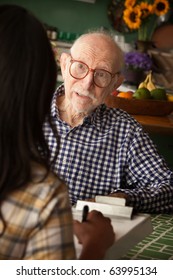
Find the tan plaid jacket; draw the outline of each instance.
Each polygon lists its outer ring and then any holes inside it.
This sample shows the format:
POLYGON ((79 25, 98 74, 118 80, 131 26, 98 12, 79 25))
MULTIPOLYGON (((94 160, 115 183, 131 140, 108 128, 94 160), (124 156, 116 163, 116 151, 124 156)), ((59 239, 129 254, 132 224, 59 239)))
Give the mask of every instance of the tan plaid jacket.
POLYGON ((38 181, 42 178, 46 171, 40 166, 33 164, 33 180, 28 185, 17 191, 9 195, 7 199, 3 203, 1 207, 1 212, 6 224, 6 227, 0 218, 0 259, 5 260, 10 259, 14 260, 21 259, 42 259, 46 260, 67 259, 75 259, 76 257, 73 241, 72 220, 72 216, 69 203, 67 188, 52 172, 41 182, 38 181))

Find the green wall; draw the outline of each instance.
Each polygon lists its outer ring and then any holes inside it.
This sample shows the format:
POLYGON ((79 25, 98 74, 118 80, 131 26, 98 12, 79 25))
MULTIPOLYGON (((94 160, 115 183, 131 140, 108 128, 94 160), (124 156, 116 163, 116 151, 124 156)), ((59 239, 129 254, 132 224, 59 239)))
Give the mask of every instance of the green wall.
MULTIPOLYGON (((108 8, 111 3, 111 0, 96 0, 94 4, 72 0, 0 0, 0 4, 17 4, 29 9, 43 22, 56 27, 60 30, 59 31, 72 33, 81 34, 85 32, 89 29, 104 27, 117 33, 119 33, 113 29, 107 15, 108 8)), ((126 34, 125 37, 127 42, 133 42, 135 38, 135 33, 131 34, 126 34)))
MULTIPOLYGON (((92 28, 104 27, 113 30, 111 24, 107 15, 108 8, 112 1, 110 0, 95 0, 94 4, 72 0, 0 0, 0 4, 8 3, 9 4, 17 4, 25 7, 32 11, 41 21, 50 25, 57 27, 60 31, 80 34, 92 28)), ((136 31, 131 33, 126 33, 125 36, 126 42, 134 42, 136 39, 136 31)), ((170 3, 173 9, 173 0, 171 0, 170 3)), ((173 17, 172 15, 169 22, 173 22, 173 17)), ((119 32, 114 30, 116 34, 119 32)))
POLYGON ((109 20, 107 16, 107 8, 111 0, 96 0, 95 4, 94 4, 72 0, 4 0, 6 1, 0 0, 0 3, 4 4, 5 3, 11 3, 20 5, 25 7, 31 10, 39 19, 48 24, 57 27, 59 30, 69 32, 81 33, 85 32, 89 28, 95 28, 103 26, 108 28, 112 28, 111 27, 109 20))

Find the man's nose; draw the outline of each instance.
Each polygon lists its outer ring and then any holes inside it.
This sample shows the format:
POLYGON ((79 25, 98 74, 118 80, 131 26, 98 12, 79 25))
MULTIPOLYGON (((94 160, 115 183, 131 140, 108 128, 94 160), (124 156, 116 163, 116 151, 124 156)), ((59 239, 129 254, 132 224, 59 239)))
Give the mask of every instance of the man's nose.
POLYGON ((85 87, 85 89, 89 89, 90 87, 94 85, 94 74, 92 70, 90 70, 88 74, 85 78, 82 79, 83 84, 85 87))

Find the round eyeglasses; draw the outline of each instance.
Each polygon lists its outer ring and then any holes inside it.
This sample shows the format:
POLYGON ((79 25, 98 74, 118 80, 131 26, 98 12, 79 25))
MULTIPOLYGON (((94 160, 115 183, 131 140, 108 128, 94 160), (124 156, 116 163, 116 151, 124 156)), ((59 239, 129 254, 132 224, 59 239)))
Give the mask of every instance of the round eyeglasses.
POLYGON ((90 73, 88 72, 93 72, 93 81, 95 85, 101 88, 105 88, 106 87, 111 83, 113 77, 114 78, 116 79, 116 82, 120 73, 118 72, 114 74, 113 74, 106 70, 102 69, 92 69, 85 63, 84 62, 72 59, 71 59, 70 63, 71 63, 69 70, 70 75, 74 78, 77 79, 83 79, 90 73))

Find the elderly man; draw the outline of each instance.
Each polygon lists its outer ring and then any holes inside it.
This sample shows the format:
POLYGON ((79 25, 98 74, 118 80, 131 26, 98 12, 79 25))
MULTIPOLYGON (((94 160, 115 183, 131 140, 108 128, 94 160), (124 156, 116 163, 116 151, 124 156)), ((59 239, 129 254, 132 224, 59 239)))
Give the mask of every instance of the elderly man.
POLYGON ((121 71, 123 63, 123 54, 112 38, 107 34, 99 32, 95 32, 82 35, 72 46, 70 54, 63 53, 60 60, 62 75, 65 83, 59 87, 55 93, 52 101, 51 114, 51 119, 45 122, 44 129, 45 137, 51 151, 52 169, 64 179, 69 187, 69 193, 72 205, 79 199, 92 199, 97 195, 108 195, 115 196, 122 195, 128 199, 128 203, 138 211, 153 212, 168 212, 173 210, 173 173, 167 166, 165 162, 159 155, 154 145, 149 137, 143 130, 140 124, 135 121, 132 117, 125 112, 119 109, 106 107, 104 101, 109 94, 122 83, 121 71), (56 154, 58 144, 60 148, 59 154, 56 154), (57 135, 60 135, 60 143, 57 142, 57 135))

